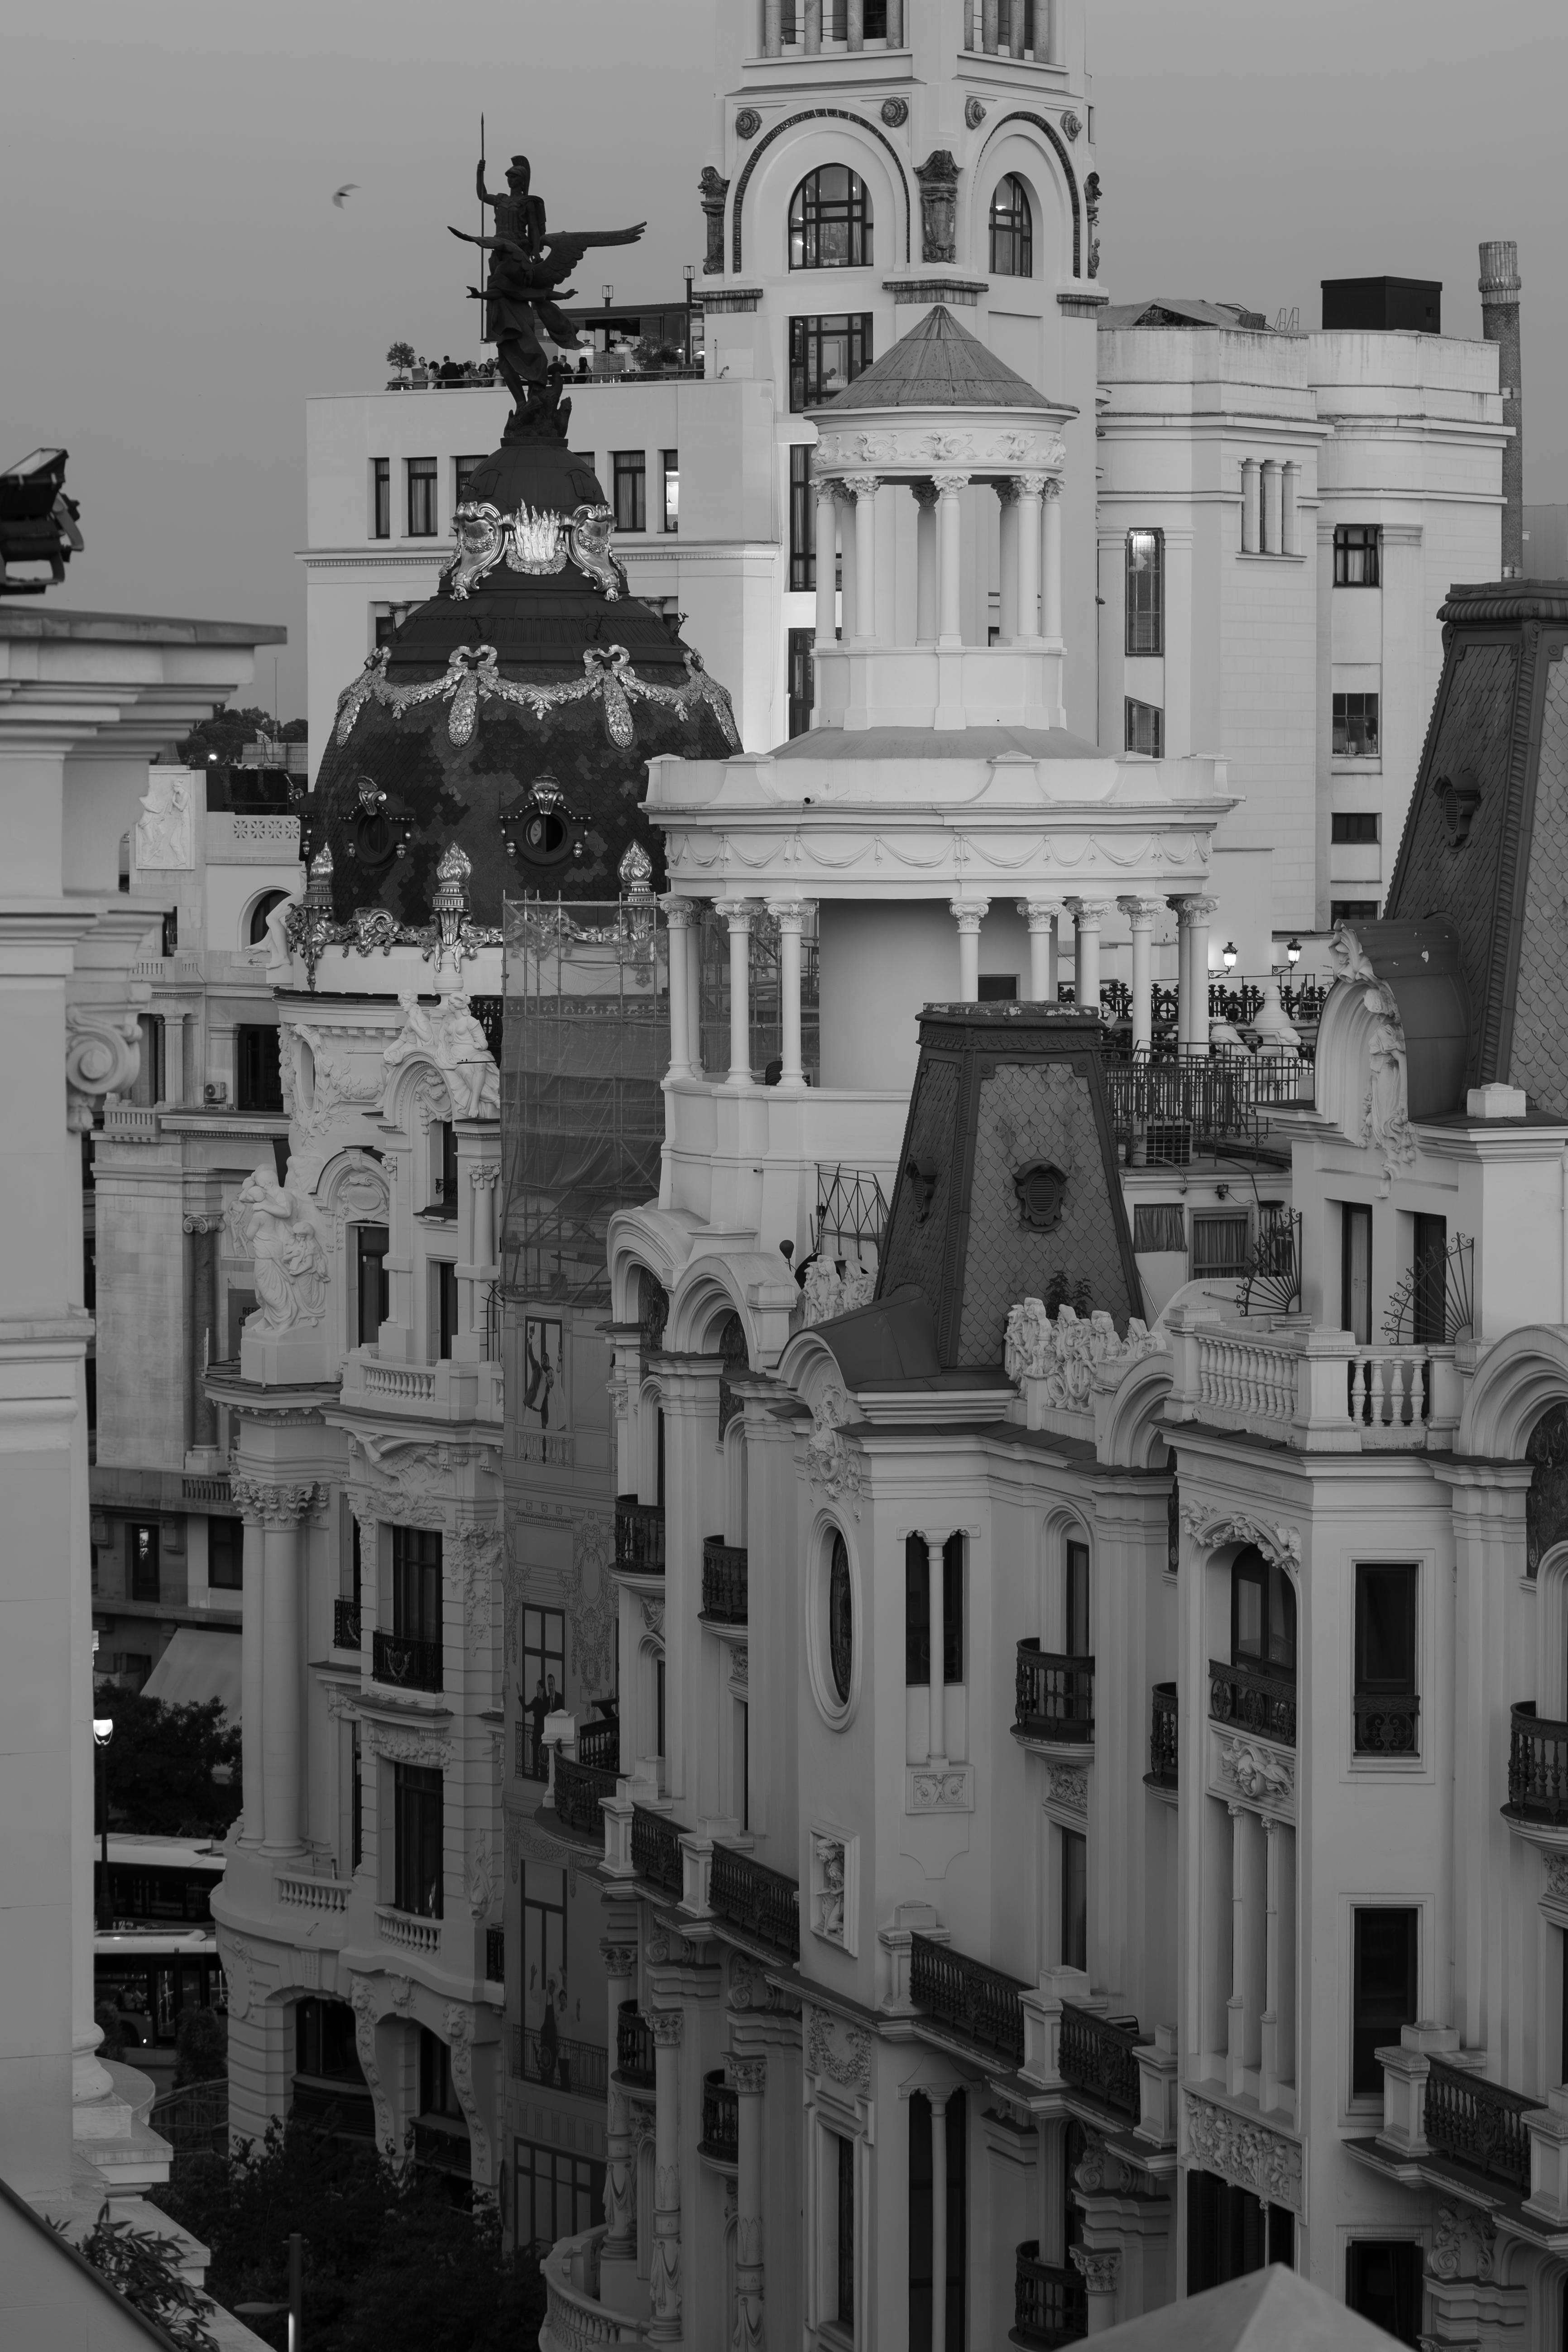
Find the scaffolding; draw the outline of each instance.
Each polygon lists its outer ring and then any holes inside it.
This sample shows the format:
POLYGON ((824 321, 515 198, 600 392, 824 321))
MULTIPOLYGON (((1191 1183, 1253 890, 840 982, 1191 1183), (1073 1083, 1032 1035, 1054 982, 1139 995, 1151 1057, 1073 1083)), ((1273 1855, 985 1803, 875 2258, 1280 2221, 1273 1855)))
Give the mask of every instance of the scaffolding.
POLYGON ((504 908, 501 1280, 505 1297, 592 1307, 608 1304, 607 1227, 616 1210, 658 1198, 664 1129, 662 1081, 668 1061, 668 936, 658 904, 642 892, 607 902, 507 900, 504 908))

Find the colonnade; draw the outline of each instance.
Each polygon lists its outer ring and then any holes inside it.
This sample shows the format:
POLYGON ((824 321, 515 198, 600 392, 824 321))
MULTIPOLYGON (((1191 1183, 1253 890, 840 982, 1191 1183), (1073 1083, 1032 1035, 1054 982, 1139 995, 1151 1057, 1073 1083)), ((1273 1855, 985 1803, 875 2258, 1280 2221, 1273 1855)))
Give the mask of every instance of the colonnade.
MULTIPOLYGON (((1101 926, 1114 907, 1128 918, 1131 936, 1131 1019, 1133 1053, 1149 1053, 1152 1041, 1152 935, 1162 902, 1175 909, 1178 926, 1178 1052, 1204 1055, 1208 1052, 1209 926, 1218 900, 1194 893, 1164 900, 1138 897, 1019 899, 1016 907, 1027 924, 1029 942, 1028 1001, 1057 1002, 1059 947, 1070 920, 1075 1001, 1080 1007, 1100 1005, 1101 926)), ((752 924, 763 908, 778 925, 780 946, 781 1069, 778 1084, 787 1089, 803 1087, 801 999, 804 927, 813 906, 805 900, 719 901, 729 933, 730 1024, 728 1086, 749 1087, 754 1083, 751 1063, 750 949, 752 924)), ((700 902, 672 896, 662 901, 668 924, 669 1078, 700 1078, 704 1075, 700 1034, 700 902)), ((980 939, 991 899, 965 895, 949 901, 958 935, 960 1002, 978 1000, 980 939)))
MULTIPOLYGON (((805 54, 821 54, 824 39, 825 0, 795 0, 790 10, 791 32, 788 47, 792 48, 798 43, 805 54)), ((785 54, 784 0, 763 0, 763 55, 773 58, 785 54)), ((852 52, 865 47, 865 0, 845 0, 845 46, 852 52)), ((886 47, 891 50, 903 47, 905 0, 886 0, 886 47)), ((1022 0, 1014 0, 1021 14, 1022 0)))
MULTIPOLYGON (((972 481, 992 478, 945 469, 922 478, 890 478, 869 472, 818 478, 816 488, 816 640, 823 646, 836 642, 838 614, 833 552, 838 543, 842 510, 842 586, 845 642, 894 644, 894 615, 879 610, 877 588, 882 550, 890 551, 895 524, 893 505, 877 493, 901 481, 916 500, 916 642, 951 648, 962 646, 963 539, 961 493, 972 481)), ((993 480, 1001 507, 1000 642, 1060 650, 1062 630, 1062 546, 1060 482, 1046 473, 1022 473, 993 480)))
POLYGON ((1242 460, 1242 553, 1300 554, 1299 499, 1300 466, 1293 461, 1260 460, 1248 457, 1242 460))

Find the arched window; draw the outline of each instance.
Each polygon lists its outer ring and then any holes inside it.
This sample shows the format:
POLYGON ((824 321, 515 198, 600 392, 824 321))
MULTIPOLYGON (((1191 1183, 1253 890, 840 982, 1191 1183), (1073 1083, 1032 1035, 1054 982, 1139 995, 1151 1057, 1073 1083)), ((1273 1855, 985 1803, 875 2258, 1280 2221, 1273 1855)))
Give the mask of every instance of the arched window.
POLYGON ((251 946, 265 943, 268 919, 273 912, 284 900, 287 894, 280 890, 273 890, 262 894, 252 908, 248 924, 248 941, 251 946))
POLYGON ((1026 278, 1033 276, 1032 215, 1027 194, 1020 180, 1008 173, 998 182, 990 208, 990 271, 994 275, 1026 278))
POLYGON ((870 200, 860 178, 845 165, 825 165, 806 176, 794 193, 789 211, 789 263, 792 269, 870 267, 873 262, 873 224, 870 200))

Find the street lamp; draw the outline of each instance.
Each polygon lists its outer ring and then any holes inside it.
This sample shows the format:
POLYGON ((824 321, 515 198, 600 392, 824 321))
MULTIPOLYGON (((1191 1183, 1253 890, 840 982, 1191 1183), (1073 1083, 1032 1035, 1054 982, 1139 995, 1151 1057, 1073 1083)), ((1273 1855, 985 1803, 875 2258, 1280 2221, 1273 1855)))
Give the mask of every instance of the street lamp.
POLYGON ((98 1904, 98 1923, 100 1930, 106 1930, 113 1924, 110 1886, 108 1844, 107 1750, 113 1731, 113 1718, 94 1717, 91 1727, 96 1753, 95 1758, 100 1822, 100 1860, 98 1904))
POLYGON ((614 291, 613 283, 603 283, 602 288, 602 293, 605 306, 607 310, 610 306, 613 299, 614 291))
POLYGON ((1221 951, 1221 960, 1227 976, 1232 973, 1238 959, 1238 952, 1233 941, 1227 941, 1221 951))
POLYGON ((1303 950, 1299 939, 1292 937, 1288 943, 1286 950, 1287 961, 1293 972, 1300 961, 1303 950))
POLYGON ((302 2234, 290 2232, 288 2242, 289 2299, 286 2304, 250 2302, 237 2304, 232 2307, 236 2315, 247 2319, 288 2315, 288 2352, 302 2352, 302 2234))

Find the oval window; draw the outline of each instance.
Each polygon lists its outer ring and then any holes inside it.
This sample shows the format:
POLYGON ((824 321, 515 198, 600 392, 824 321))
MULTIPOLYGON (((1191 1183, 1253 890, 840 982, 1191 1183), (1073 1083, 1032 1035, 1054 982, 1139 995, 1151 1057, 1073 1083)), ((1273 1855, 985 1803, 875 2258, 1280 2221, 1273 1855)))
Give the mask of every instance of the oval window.
POLYGON ((395 853, 396 844, 392 823, 381 809, 371 809, 361 814, 356 823, 356 845, 358 856, 366 866, 378 866, 387 864, 395 853))
POLYGON ((847 1546, 842 1533, 834 1533, 827 1584, 828 1651, 832 1682, 839 1704, 847 1705, 850 1696, 853 1663, 853 1612, 850 1571, 847 1546))

